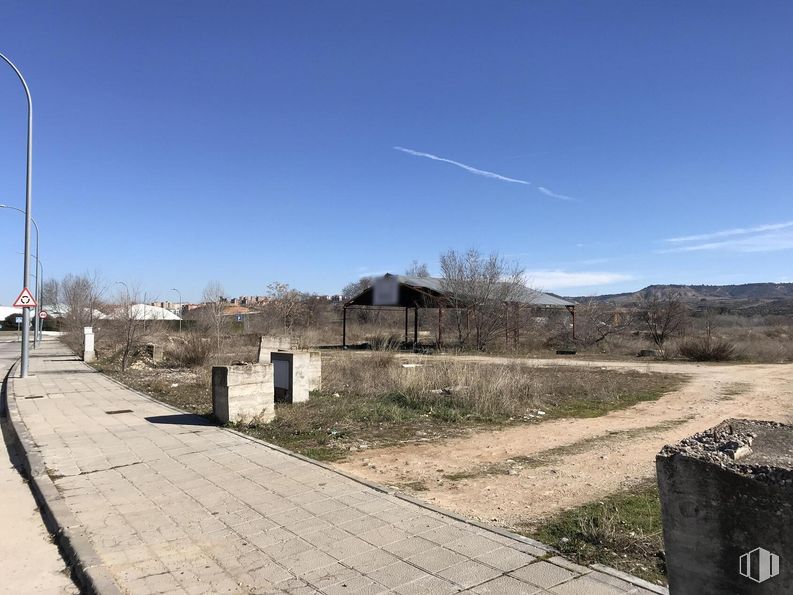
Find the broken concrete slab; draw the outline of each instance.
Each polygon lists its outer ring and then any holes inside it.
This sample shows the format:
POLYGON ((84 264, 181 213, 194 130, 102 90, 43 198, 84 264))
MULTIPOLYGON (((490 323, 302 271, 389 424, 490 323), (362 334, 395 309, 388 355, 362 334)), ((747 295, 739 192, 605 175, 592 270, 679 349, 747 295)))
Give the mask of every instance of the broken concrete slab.
POLYGON ((793 562, 793 426, 773 422, 733 419, 664 448, 656 458, 670 592, 681 595, 706 593, 755 592, 761 582, 763 593, 793 593, 793 572, 779 566, 793 562))

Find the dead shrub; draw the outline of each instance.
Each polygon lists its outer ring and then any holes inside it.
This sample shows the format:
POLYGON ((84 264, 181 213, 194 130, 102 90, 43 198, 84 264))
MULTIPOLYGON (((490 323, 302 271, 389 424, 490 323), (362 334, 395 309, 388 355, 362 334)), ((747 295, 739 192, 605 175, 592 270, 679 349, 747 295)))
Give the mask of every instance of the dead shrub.
POLYGON ((688 339, 682 342, 678 349, 681 356, 694 361, 727 361, 733 359, 735 352, 735 346, 730 342, 724 339, 705 336, 688 339))
POLYGON ((180 365, 186 367, 196 367, 205 365, 213 352, 213 343, 207 338, 198 333, 192 332, 186 334, 183 341, 176 343, 168 349, 168 357, 180 365))

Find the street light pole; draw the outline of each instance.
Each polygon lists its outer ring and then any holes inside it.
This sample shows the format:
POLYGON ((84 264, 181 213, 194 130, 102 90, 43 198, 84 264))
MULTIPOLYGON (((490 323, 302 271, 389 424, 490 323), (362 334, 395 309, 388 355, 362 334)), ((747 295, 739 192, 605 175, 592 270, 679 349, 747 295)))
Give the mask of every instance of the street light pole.
POLYGON ((182 298, 181 294, 179 290, 175 288, 171 288, 172 291, 174 291, 178 294, 179 300, 179 332, 181 335, 182 327, 182 298))
MULTIPOLYGON (((28 86, 23 76, 15 64, 0 52, 0 58, 12 68, 22 84, 26 95, 28 108, 27 137, 26 183, 25 226, 23 266, 23 287, 27 287, 29 280, 30 248, 30 241, 32 201, 31 189, 32 181, 32 137, 33 117, 32 100, 28 86)), ((29 365, 29 338, 30 308, 23 308, 23 322, 21 348, 20 377, 27 378, 29 365)))
MULTIPOLYGON (((34 349, 37 348, 41 338, 39 312, 42 305, 41 303, 42 281, 39 275, 36 275, 36 285, 35 292, 37 304, 35 310, 34 333, 34 349)), ((38 265, 40 265, 39 252, 39 244, 40 234, 38 226, 34 218, 31 217, 31 221, 36 231, 36 253, 35 258, 38 265)), ((11 205, 0 204, 0 208, 12 209, 24 215, 25 211, 16 207, 10 206, 11 205)))

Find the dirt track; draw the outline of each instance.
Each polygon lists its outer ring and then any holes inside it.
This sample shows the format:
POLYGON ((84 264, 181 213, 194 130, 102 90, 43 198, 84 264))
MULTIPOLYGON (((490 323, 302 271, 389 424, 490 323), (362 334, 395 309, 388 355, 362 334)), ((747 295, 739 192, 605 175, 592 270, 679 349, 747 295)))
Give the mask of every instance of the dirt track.
MULTIPOLYGON (((518 361, 535 365, 568 365, 634 369, 685 374, 691 379, 680 389, 656 400, 593 419, 562 419, 467 436, 438 443, 413 444, 354 454, 337 466, 349 472, 377 482, 400 487, 422 485, 427 487, 416 496, 462 514, 508 526, 534 521, 555 512, 596 499, 620 489, 622 484, 654 476, 654 457, 661 447, 732 417, 741 417, 793 422, 793 365, 703 365, 680 363, 581 362, 551 359, 518 361), (454 480, 443 477, 451 474, 470 476, 454 480)), ((470 356, 455 358, 486 363, 506 363, 513 359, 470 356)))

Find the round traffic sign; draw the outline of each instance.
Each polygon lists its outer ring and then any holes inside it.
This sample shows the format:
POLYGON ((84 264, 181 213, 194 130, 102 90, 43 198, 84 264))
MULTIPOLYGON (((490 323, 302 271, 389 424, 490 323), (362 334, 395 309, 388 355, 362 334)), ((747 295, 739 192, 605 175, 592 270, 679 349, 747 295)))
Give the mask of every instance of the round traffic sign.
POLYGON ((48 316, 48 312, 43 310, 39 312, 39 318, 44 319, 46 319, 48 316))

